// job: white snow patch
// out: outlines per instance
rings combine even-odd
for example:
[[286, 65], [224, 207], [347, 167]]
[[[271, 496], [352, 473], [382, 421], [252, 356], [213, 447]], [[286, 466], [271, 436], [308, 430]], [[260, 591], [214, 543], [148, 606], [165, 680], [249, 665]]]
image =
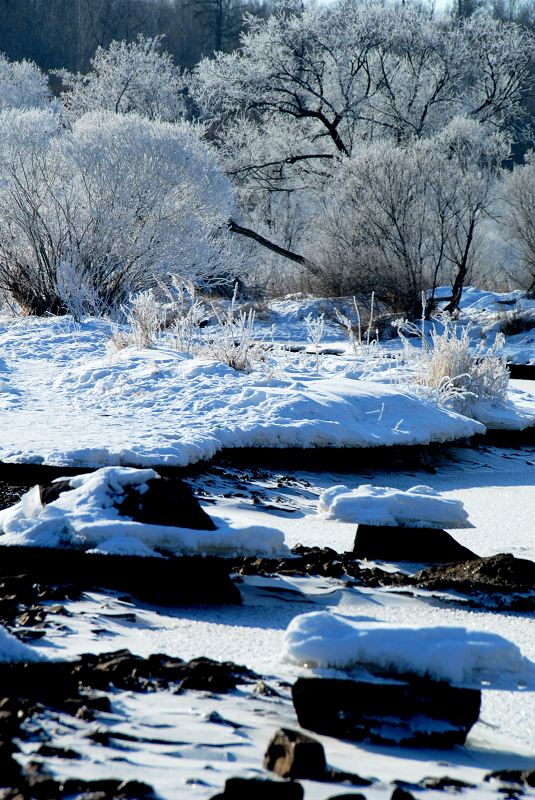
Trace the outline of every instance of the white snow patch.
[[[158, 549], [175, 554], [262, 554], [266, 555], [286, 553], [283, 534], [278, 530], [253, 524], [243, 519], [238, 523], [222, 517], [212, 517], [217, 530], [206, 531], [136, 522], [121, 516], [116, 506], [121, 502], [126, 486], [143, 491], [148, 480], [159, 477], [155, 471], [120, 467], [107, 467], [90, 474], [69, 478], [72, 490], [63, 492], [56, 501], [42, 506], [38, 486], [31, 489], [17, 504], [0, 512], [0, 544], [45, 547], [73, 547], [92, 552], [149, 556], [158, 555]], [[180, 507], [176, 515], [180, 518]]]
[[10, 633], [2, 626], [0, 626], [0, 662], [16, 663], [21, 662], [40, 661], [43, 657], [33, 649], [24, 644], [18, 639]]
[[279, 365], [268, 362], [249, 374], [237, 372], [224, 364], [187, 357], [162, 342], [150, 350], [125, 349], [112, 356], [106, 350], [110, 327], [89, 319], [76, 328], [67, 320], [6, 321], [0, 327], [0, 343], [15, 401], [6, 404], [0, 439], [1, 461], [99, 467], [111, 465], [152, 466], [160, 464], [183, 466], [213, 457], [220, 449], [243, 447], [369, 447], [450, 441], [484, 432], [484, 425], [419, 397], [405, 389], [375, 380], [361, 380], [354, 357], [339, 356], [324, 360], [324, 370], [317, 373], [310, 358], [298, 364]]
[[468, 520], [468, 515], [461, 501], [442, 497], [439, 492], [426, 485], [415, 486], [405, 491], [390, 487], [380, 487], [367, 484], [351, 490], [346, 485], [337, 485], [323, 491], [318, 502], [318, 512], [328, 519], [379, 526], [430, 528], [464, 528], [473, 527]]
[[410, 673], [447, 681], [455, 685], [479, 688], [509, 689], [526, 688], [535, 691], [535, 663], [524, 657], [517, 646], [499, 635], [483, 631], [468, 630], [463, 627], [425, 627], [354, 621], [321, 611], [296, 616], [288, 626], [285, 639], [286, 658], [292, 662], [312, 668], [338, 668], [351, 671], [360, 668], [397, 675]]

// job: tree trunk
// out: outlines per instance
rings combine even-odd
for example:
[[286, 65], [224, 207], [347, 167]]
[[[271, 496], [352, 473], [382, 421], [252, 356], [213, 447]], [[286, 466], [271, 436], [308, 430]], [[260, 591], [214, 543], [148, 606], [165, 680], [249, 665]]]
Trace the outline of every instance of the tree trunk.
[[251, 229], [239, 225], [232, 220], [229, 220], [228, 227], [231, 232], [238, 234], [251, 239], [259, 244], [275, 253], [304, 267], [314, 275], [319, 276], [321, 272], [320, 268], [313, 262], [301, 255], [282, 247], [267, 239]]

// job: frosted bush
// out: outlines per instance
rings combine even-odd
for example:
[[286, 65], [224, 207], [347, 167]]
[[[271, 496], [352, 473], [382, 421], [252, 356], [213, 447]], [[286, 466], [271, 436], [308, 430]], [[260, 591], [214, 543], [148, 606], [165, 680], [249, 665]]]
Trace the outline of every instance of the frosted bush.
[[196, 281], [217, 280], [235, 270], [234, 252], [225, 246], [230, 236], [225, 225], [233, 209], [232, 190], [209, 146], [199, 139], [196, 128], [186, 122], [178, 124], [147, 120], [135, 114], [123, 115], [99, 111], [84, 115], [69, 128], [51, 111], [5, 111], [0, 113], [0, 288], [11, 294], [27, 314], [94, 313], [96, 306], [119, 309], [133, 293], [145, 291], [175, 273]]
[[11, 62], [0, 52], [0, 110], [11, 108], [24, 109], [45, 107], [50, 101], [50, 94], [46, 75], [32, 62], [24, 60]]
[[175, 348], [191, 356], [200, 346], [202, 341], [201, 324], [208, 315], [208, 310], [203, 301], [197, 298], [193, 284], [184, 282], [176, 277], [173, 281], [173, 287], [176, 293], [176, 298], [169, 294], [172, 300], [170, 310], [173, 321], [171, 325], [172, 340]]
[[107, 48], [98, 47], [91, 63], [91, 71], [85, 75], [70, 73], [64, 69], [57, 72], [65, 88], [61, 98], [71, 113], [79, 117], [88, 111], [107, 110], [117, 113], [136, 112], [151, 119], [175, 120], [184, 117], [183, 82], [179, 69], [174, 65], [170, 54], [161, 51], [161, 37], [146, 37], [139, 33], [136, 42], [112, 41]]
[[150, 347], [156, 343], [160, 336], [165, 324], [165, 310], [162, 304], [156, 300], [152, 288], [131, 297], [129, 307], [125, 309], [126, 321], [129, 327], [128, 331], [116, 329], [112, 335], [111, 340], [112, 348], [121, 349], [130, 346], [142, 349]]
[[308, 341], [312, 345], [315, 358], [316, 371], [319, 371], [320, 363], [320, 348], [324, 332], [324, 314], [314, 318], [312, 314], [308, 314], [304, 319], [304, 323], [306, 328]]
[[[462, 412], [468, 412], [475, 401], [489, 401], [502, 404], [506, 399], [509, 380], [506, 358], [501, 352], [504, 342], [504, 335], [498, 334], [490, 348], [483, 340], [474, 346], [471, 334], [473, 329], [470, 325], [463, 326], [455, 325], [448, 315], [442, 315], [432, 324], [428, 334], [423, 320], [420, 328], [403, 320], [397, 320], [398, 332], [402, 340], [404, 361], [411, 369], [415, 382], [428, 395], [443, 405], [449, 405]], [[417, 336], [418, 346], [411, 345], [406, 333]]]
[[251, 308], [246, 312], [239, 309], [237, 303], [237, 284], [232, 299], [225, 313], [221, 314], [215, 310], [217, 323], [213, 328], [203, 328], [201, 341], [196, 353], [200, 357], [209, 358], [224, 363], [238, 371], [250, 372], [256, 362], [265, 358], [265, 352], [261, 342], [254, 337], [255, 312]]

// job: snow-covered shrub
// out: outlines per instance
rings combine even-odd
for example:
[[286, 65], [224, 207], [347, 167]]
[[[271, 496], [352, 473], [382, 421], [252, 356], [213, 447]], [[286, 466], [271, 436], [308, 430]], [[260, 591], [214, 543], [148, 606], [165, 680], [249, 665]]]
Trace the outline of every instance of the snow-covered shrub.
[[[196, 296], [194, 287], [187, 284], [180, 285], [177, 279], [173, 285], [179, 296], [173, 303], [173, 322], [170, 328], [171, 340], [175, 348], [188, 355], [204, 359], [219, 361], [238, 371], [250, 372], [256, 362], [265, 361], [265, 350], [261, 341], [254, 336], [255, 316], [255, 309], [242, 310], [237, 301], [237, 284], [235, 287], [232, 299], [222, 311], [213, 304], [209, 305], [204, 301]], [[215, 320], [209, 325], [204, 324], [211, 315]]]
[[145, 37], [140, 34], [135, 42], [114, 41], [106, 48], [98, 47], [94, 57], [91, 61], [91, 71], [87, 74], [73, 74], [64, 70], [58, 72], [65, 88], [62, 97], [66, 107], [77, 117], [94, 110], [106, 110], [116, 113], [135, 112], [148, 118], [172, 121], [182, 118], [184, 114], [183, 81], [179, 69], [174, 65], [170, 54], [161, 51], [161, 37]]
[[[0, 112], [0, 287], [11, 294], [27, 314], [95, 312], [95, 304], [114, 310], [127, 302], [129, 296], [151, 288], [158, 281], [168, 282], [174, 272], [195, 281], [221, 278], [235, 272], [236, 265], [226, 226], [233, 205], [231, 189], [208, 145], [199, 140], [195, 127], [185, 122], [177, 124], [149, 120], [134, 114], [120, 115], [109, 112], [94, 112], [83, 116], [67, 129], [52, 111], [11, 111]], [[73, 281], [66, 287], [66, 274]]]
[[[475, 401], [487, 401], [502, 403], [506, 400], [509, 379], [506, 358], [501, 352], [504, 342], [504, 335], [498, 334], [490, 348], [484, 341], [474, 344], [471, 325], [458, 326], [446, 315], [442, 315], [429, 326], [422, 321], [421, 328], [401, 320], [397, 322], [399, 333], [403, 342], [403, 354], [405, 362], [411, 369], [411, 377], [427, 394], [441, 404], [450, 405], [461, 411], [468, 411]], [[418, 345], [411, 344], [405, 333], [416, 335]]]
[[50, 102], [50, 94], [46, 76], [34, 63], [26, 60], [11, 62], [6, 58], [4, 54], [0, 53], [0, 111], [9, 108], [27, 109], [44, 107]]
[[308, 341], [312, 346], [315, 357], [315, 361], [316, 371], [319, 371], [320, 363], [320, 348], [323, 337], [325, 324], [324, 314], [320, 314], [319, 316], [313, 316], [312, 314], [308, 314], [304, 319], [305, 329], [306, 327]]
[[153, 290], [149, 289], [130, 298], [129, 304], [125, 311], [126, 322], [130, 330], [116, 328], [111, 337], [111, 343], [115, 350], [130, 346], [141, 349], [150, 347], [157, 342], [165, 325], [165, 310], [162, 304], [158, 302], [154, 296]]
[[255, 313], [252, 308], [247, 312], [239, 310], [237, 303], [237, 285], [233, 297], [225, 312], [221, 313], [214, 309], [216, 314], [217, 324], [213, 327], [203, 327], [201, 341], [196, 353], [199, 357], [212, 359], [226, 364], [237, 371], [249, 372], [253, 367], [254, 363], [265, 359], [265, 353], [262, 344], [254, 335]]
[[172, 300], [172, 311], [173, 321], [171, 325], [172, 340], [175, 348], [191, 356], [199, 346], [202, 338], [200, 325], [210, 315], [203, 301], [197, 298], [194, 285], [175, 279], [172, 284], [178, 298]]

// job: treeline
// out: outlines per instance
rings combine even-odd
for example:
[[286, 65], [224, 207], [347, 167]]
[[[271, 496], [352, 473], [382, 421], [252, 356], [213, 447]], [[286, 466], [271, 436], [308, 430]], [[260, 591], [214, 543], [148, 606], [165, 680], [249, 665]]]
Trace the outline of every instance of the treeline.
[[11, 60], [32, 60], [44, 71], [63, 68], [72, 71], [87, 72], [97, 47], [106, 47], [114, 40], [133, 41], [139, 33], [148, 36], [164, 36], [164, 46], [179, 67], [191, 67], [203, 57], [218, 51], [230, 52], [238, 46], [245, 10], [262, 17], [270, 14], [271, 0], [0, 0], [0, 50]]

